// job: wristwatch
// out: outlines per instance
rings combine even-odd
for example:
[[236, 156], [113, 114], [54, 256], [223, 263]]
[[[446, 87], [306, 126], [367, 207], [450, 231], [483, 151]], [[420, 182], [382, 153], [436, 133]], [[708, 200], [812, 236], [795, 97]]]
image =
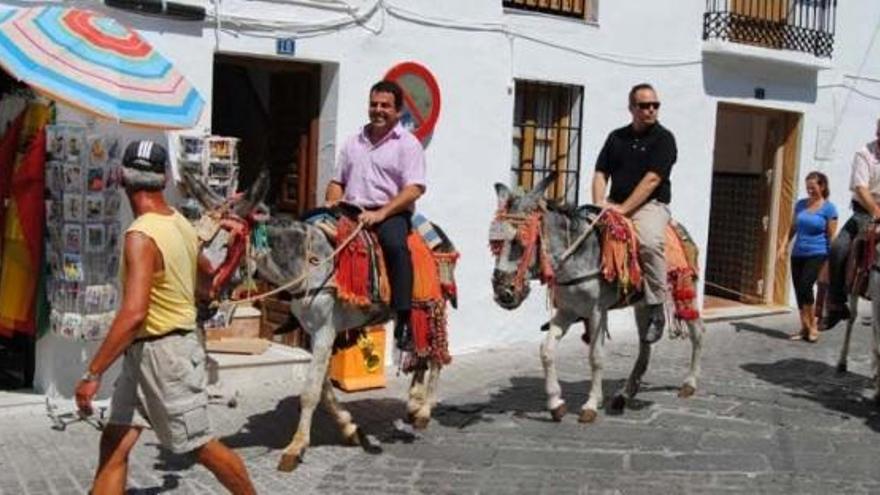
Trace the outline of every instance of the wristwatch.
[[100, 381], [101, 376], [100, 374], [92, 373], [93, 372], [87, 370], [82, 376], [80, 380], [88, 382], [93, 382]]

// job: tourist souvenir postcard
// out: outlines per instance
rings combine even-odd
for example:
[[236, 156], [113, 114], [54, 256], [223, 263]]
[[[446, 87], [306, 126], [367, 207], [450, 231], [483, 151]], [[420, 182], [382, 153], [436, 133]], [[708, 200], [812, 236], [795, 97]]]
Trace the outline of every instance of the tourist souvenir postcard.
[[104, 314], [90, 314], [83, 317], [82, 338], [86, 340], [98, 340], [104, 337], [105, 333], [105, 323], [106, 319]]
[[112, 223], [107, 226], [106, 242], [107, 250], [110, 252], [116, 252], [120, 250], [120, 226], [116, 223]]
[[81, 163], [85, 150], [88, 145], [84, 128], [75, 126], [66, 127], [65, 149], [67, 161]]
[[79, 224], [65, 224], [63, 228], [63, 243], [64, 251], [68, 253], [79, 254], [82, 252], [82, 241], [83, 235], [82, 226]]
[[66, 252], [63, 255], [63, 265], [64, 279], [68, 281], [82, 281], [83, 279], [82, 257], [78, 254]]
[[105, 186], [105, 172], [103, 167], [99, 166], [91, 166], [87, 169], [86, 178], [86, 189], [90, 192], [100, 192], [104, 190]]
[[194, 162], [201, 163], [203, 156], [204, 139], [199, 136], [183, 135], [179, 135], [179, 147], [181, 159], [188, 162]]
[[85, 196], [85, 215], [84, 217], [86, 222], [98, 222], [103, 220], [104, 216], [104, 195], [100, 193], [93, 193]]
[[63, 198], [63, 216], [65, 221], [70, 222], [81, 222], [83, 219], [83, 197], [81, 194], [74, 193], [70, 194], [65, 194]]
[[81, 315], [76, 313], [67, 312], [63, 314], [60, 327], [60, 334], [63, 336], [74, 339], [80, 339], [82, 332], [83, 319]]
[[63, 186], [64, 192], [82, 192], [84, 183], [83, 170], [82, 165], [77, 162], [68, 161], [64, 163], [64, 179]]
[[86, 227], [86, 251], [90, 253], [100, 253], [106, 250], [105, 238], [106, 234], [105, 226], [102, 224], [88, 224]]
[[104, 297], [104, 292], [106, 292], [106, 285], [90, 285], [86, 287], [85, 294], [85, 311], [88, 313], [96, 313], [103, 310], [102, 304]]
[[104, 218], [108, 221], [115, 221], [117, 218], [121, 202], [120, 194], [116, 191], [111, 191], [104, 197]]
[[88, 137], [89, 165], [95, 167], [103, 167], [108, 159], [108, 152], [104, 137], [99, 135], [91, 135]]

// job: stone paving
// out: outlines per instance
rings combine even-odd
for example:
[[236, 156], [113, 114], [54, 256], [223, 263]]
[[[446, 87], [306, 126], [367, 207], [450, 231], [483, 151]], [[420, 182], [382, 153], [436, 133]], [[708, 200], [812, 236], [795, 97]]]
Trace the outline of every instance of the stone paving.
[[[281, 450], [292, 436], [298, 416], [298, 404], [291, 387], [256, 385], [241, 398], [239, 407], [211, 406], [215, 425], [225, 441], [244, 457], [260, 493], [498, 493], [661, 494], [686, 493], [880, 493], [880, 411], [870, 399], [869, 327], [858, 321], [847, 375], [834, 372], [843, 327], [824, 333], [818, 345], [788, 341], [787, 334], [797, 322], [793, 314], [708, 325], [701, 383], [693, 399], [678, 399], [675, 391], [686, 373], [688, 343], [665, 340], [656, 345], [642, 391], [621, 416], [601, 412], [599, 422], [588, 426], [577, 424], [577, 410], [585, 400], [589, 385], [585, 348], [576, 327], [560, 346], [559, 370], [564, 396], [572, 412], [560, 423], [553, 423], [544, 409], [543, 381], [536, 343], [518, 344], [457, 357], [441, 378], [441, 400], [428, 431], [417, 435], [401, 424], [407, 378], [390, 376], [388, 389], [339, 395], [361, 425], [382, 448], [380, 455], [341, 445], [334, 423], [320, 410], [316, 415], [312, 445], [299, 468], [291, 474], [274, 470]], [[85, 423], [75, 423], [62, 432], [52, 430], [44, 414], [31, 410], [0, 415], [0, 494], [73, 494], [87, 491], [96, 460], [98, 433]], [[223, 493], [211, 474], [185, 456], [175, 456], [162, 451], [148, 432], [133, 453], [128, 494]], [[636, 348], [629, 330], [617, 329], [606, 351], [606, 397], [620, 387], [634, 359]]]

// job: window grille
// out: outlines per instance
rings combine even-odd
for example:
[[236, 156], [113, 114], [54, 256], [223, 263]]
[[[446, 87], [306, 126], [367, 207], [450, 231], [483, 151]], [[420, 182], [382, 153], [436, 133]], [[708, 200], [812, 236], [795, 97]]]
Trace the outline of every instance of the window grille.
[[503, 7], [530, 11], [583, 19], [592, 19], [590, 8], [590, 0], [502, 0]]
[[574, 205], [578, 204], [581, 146], [583, 87], [542, 82], [517, 80], [515, 88], [515, 99], [513, 125], [512, 179], [514, 184], [529, 190], [551, 172], [557, 172], [557, 179], [547, 190], [547, 197]]

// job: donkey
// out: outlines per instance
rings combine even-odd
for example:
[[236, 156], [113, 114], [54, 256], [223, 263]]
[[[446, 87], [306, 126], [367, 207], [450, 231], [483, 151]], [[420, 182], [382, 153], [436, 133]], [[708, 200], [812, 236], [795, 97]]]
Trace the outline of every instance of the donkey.
[[[597, 419], [598, 409], [603, 403], [603, 357], [607, 326], [607, 311], [618, 301], [618, 286], [605, 281], [601, 271], [601, 249], [599, 237], [592, 229], [600, 210], [592, 205], [570, 210], [548, 208], [542, 197], [545, 189], [554, 181], [555, 174], [544, 179], [529, 193], [512, 192], [505, 184], [495, 183], [499, 212], [490, 235], [496, 257], [492, 283], [496, 303], [509, 311], [516, 308], [528, 297], [530, 280], [537, 279], [550, 263], [555, 279], [553, 290], [554, 312], [549, 323], [549, 329], [541, 347], [540, 354], [544, 370], [547, 407], [554, 421], [560, 421], [567, 412], [558, 380], [555, 361], [557, 343], [566, 333], [570, 325], [579, 320], [586, 320], [592, 380], [588, 401], [582, 406], [578, 421], [591, 424]], [[644, 304], [635, 304], [635, 313], [640, 339], [638, 357], [622, 391], [616, 394], [610, 404], [611, 410], [622, 411], [627, 400], [635, 397], [649, 362], [650, 346], [645, 340], [649, 322], [649, 315]], [[704, 328], [701, 319], [686, 322], [692, 348], [689, 373], [679, 391], [679, 397], [685, 398], [695, 394], [700, 370], [700, 361]], [[523, 223], [527, 218], [537, 223], [537, 238], [530, 240], [522, 239]]]
[[[880, 270], [880, 242], [874, 248], [873, 262], [870, 267], [861, 265], [862, 261], [860, 255], [865, 253], [865, 246], [870, 250], [873, 240], [867, 240], [880, 234], [880, 225], [872, 222], [851, 246], [847, 265], [850, 270], [855, 270], [856, 274], [848, 289], [848, 308], [850, 312], [850, 317], [846, 322], [846, 328], [836, 368], [838, 373], [846, 373], [848, 369], [848, 356], [853, 328], [858, 318], [858, 303], [860, 298], [864, 297], [871, 301], [871, 316], [872, 340], [870, 351], [872, 362], [872, 379], [875, 391], [874, 399], [880, 406]], [[867, 276], [867, 287], [862, 283]], [[874, 229], [874, 233], [869, 233], [867, 229]]]
[[[291, 442], [284, 450], [277, 467], [281, 471], [293, 471], [302, 460], [309, 445], [313, 414], [320, 401], [336, 422], [347, 445], [359, 446], [372, 453], [380, 450], [369, 443], [364, 433], [353, 420], [352, 416], [337, 400], [328, 373], [328, 366], [337, 334], [349, 330], [390, 321], [392, 310], [385, 304], [375, 304], [365, 308], [358, 308], [343, 302], [337, 298], [334, 280], [334, 247], [321, 229], [308, 223], [295, 220], [273, 219], [267, 225], [269, 251], [254, 260], [258, 274], [270, 283], [280, 286], [290, 285], [291, 280], [300, 282], [287, 289], [292, 293], [291, 312], [311, 338], [312, 355], [300, 401], [301, 412], [298, 427]], [[407, 405], [407, 419], [417, 429], [425, 429], [430, 421], [432, 408], [436, 403], [436, 390], [442, 364], [430, 358], [418, 358], [415, 364]], [[192, 194], [208, 211], [225, 209], [223, 200], [197, 180], [184, 173], [185, 181]], [[267, 174], [262, 174], [240, 202], [255, 205], [268, 189]], [[235, 211], [242, 212], [243, 208], [236, 204]]]

